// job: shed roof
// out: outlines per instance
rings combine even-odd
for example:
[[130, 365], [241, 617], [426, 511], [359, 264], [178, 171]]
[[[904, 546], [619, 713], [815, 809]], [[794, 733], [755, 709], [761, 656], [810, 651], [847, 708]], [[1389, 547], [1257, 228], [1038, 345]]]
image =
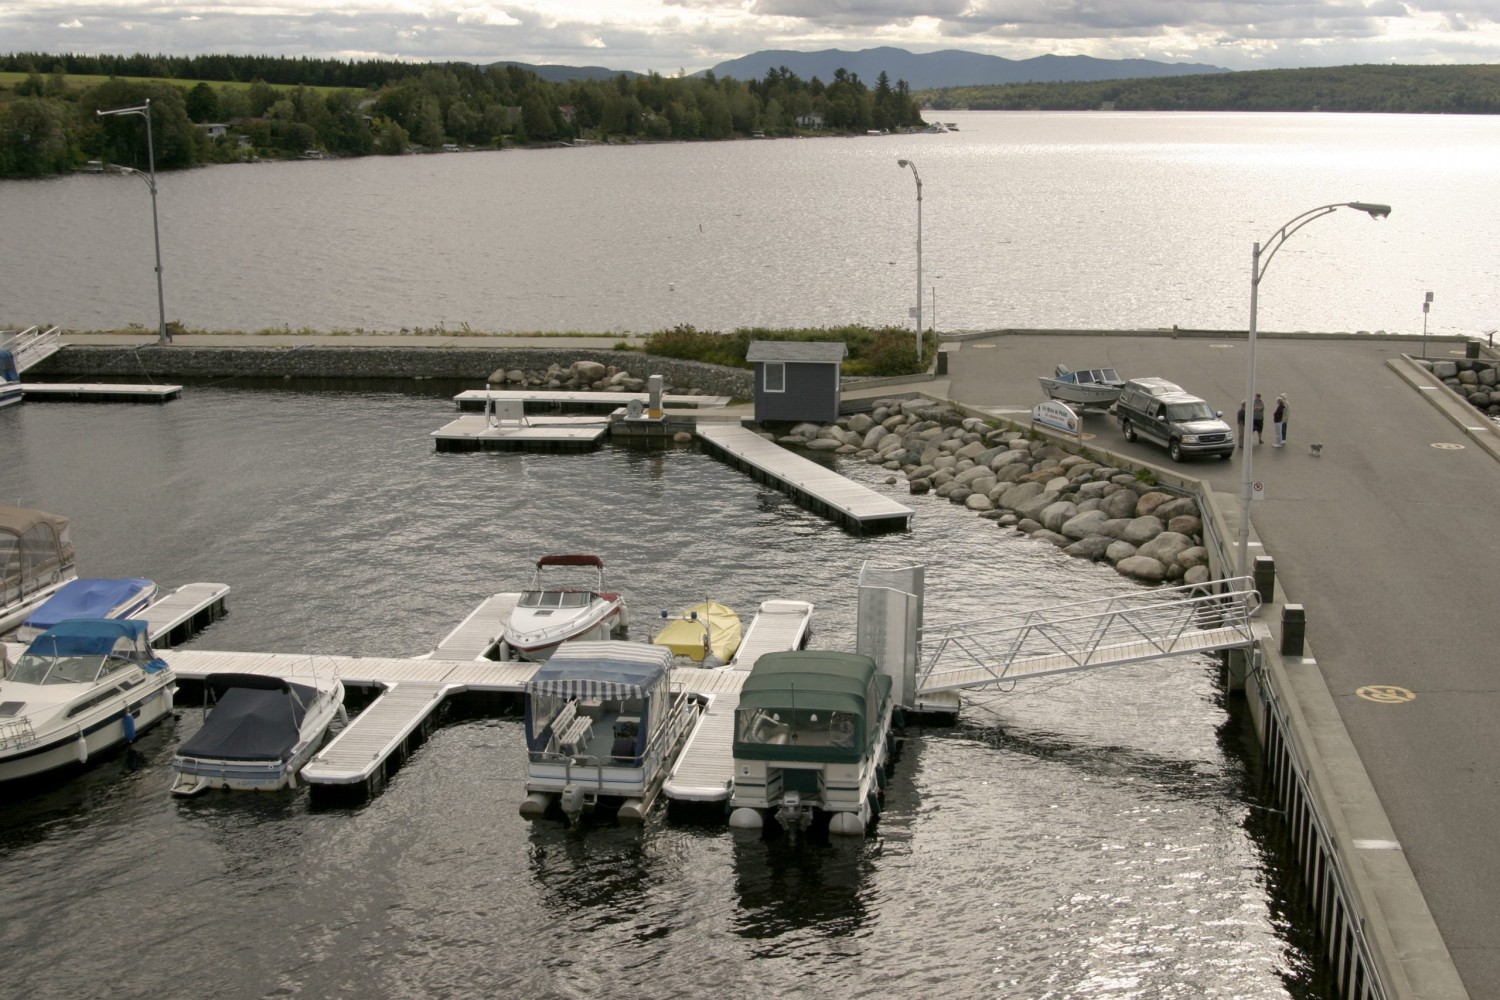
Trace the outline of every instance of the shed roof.
[[841, 342], [770, 341], [751, 341], [746, 358], [750, 363], [765, 362], [784, 362], [839, 363], [847, 354], [847, 346]]

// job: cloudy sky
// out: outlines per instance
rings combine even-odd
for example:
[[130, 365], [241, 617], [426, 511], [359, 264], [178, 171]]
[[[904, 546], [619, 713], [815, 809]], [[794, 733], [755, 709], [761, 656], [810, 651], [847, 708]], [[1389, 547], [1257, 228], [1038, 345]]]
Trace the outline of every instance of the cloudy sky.
[[918, 52], [958, 48], [1017, 59], [1050, 53], [1205, 63], [1235, 69], [1380, 63], [1500, 63], [1500, 0], [947, 0], [452, 0], [440, 3], [417, 0], [0, 0], [0, 45], [3, 51], [190, 54], [214, 52], [416, 61], [515, 61], [689, 74], [761, 49], [862, 49], [886, 44]]

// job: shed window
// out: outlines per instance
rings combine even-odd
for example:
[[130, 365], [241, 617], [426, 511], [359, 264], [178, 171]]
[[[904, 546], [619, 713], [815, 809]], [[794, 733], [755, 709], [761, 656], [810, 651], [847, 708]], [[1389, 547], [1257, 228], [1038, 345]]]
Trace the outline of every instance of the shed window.
[[785, 362], [767, 362], [764, 366], [764, 383], [763, 387], [766, 392], [782, 393], [786, 391]]

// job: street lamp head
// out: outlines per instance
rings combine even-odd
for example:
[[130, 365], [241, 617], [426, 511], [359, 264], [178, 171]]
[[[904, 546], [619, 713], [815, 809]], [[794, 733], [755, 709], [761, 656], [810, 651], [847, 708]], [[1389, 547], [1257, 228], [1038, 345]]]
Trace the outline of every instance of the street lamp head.
[[910, 161], [903, 158], [898, 160], [898, 168], [904, 168], [910, 165]]
[[1377, 203], [1349, 202], [1346, 206], [1369, 214], [1371, 218], [1376, 220], [1389, 216], [1391, 212], [1391, 206]]

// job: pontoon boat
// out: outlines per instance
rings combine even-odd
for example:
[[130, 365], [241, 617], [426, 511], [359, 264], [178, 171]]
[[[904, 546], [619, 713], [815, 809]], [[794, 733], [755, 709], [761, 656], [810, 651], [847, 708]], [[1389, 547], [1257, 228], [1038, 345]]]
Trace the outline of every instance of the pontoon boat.
[[69, 523], [67, 517], [39, 510], [0, 505], [0, 634], [8, 632], [20, 624], [27, 615], [68, 582], [76, 578], [74, 549], [69, 536]]

